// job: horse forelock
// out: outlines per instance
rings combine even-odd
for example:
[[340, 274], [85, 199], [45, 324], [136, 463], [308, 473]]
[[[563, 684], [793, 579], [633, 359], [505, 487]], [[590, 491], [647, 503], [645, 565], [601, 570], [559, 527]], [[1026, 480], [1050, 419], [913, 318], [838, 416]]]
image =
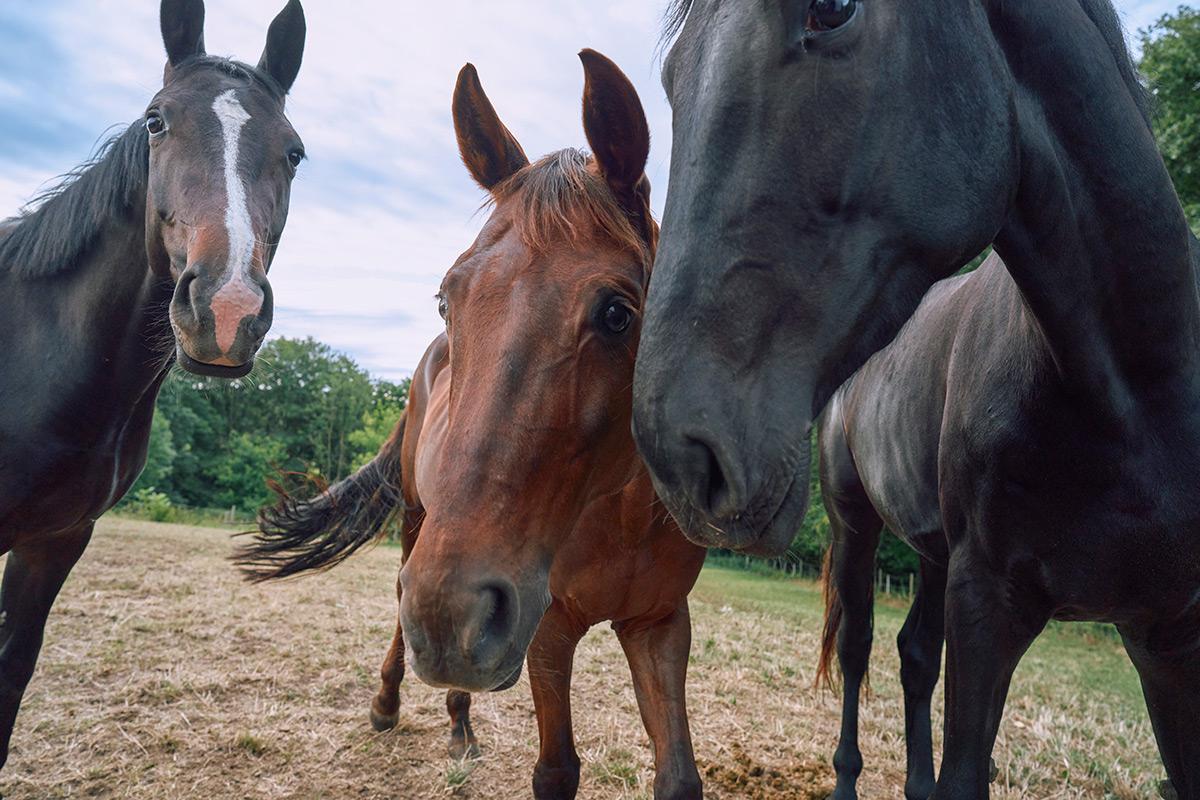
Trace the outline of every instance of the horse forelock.
[[652, 259], [654, 242], [639, 234], [629, 216], [609, 186], [593, 169], [594, 159], [583, 151], [569, 147], [546, 156], [521, 170], [493, 190], [492, 199], [494, 203], [510, 203], [514, 205], [513, 222], [526, 245], [537, 250], [544, 250], [556, 243], [564, 241], [579, 243], [596, 236], [607, 238], [619, 247], [641, 255], [647, 263]]

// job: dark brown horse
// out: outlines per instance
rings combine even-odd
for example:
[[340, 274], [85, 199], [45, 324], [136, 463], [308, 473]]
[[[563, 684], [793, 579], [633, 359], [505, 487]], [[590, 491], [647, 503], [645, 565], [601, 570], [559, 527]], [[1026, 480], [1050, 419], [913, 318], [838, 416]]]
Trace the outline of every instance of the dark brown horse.
[[284, 99], [299, 69], [306, 34], [301, 4], [292, 0], [272, 24], [257, 68], [204, 54], [202, 1], [164, 0], [161, 9], [162, 32], [168, 56], [163, 85], [142, 117], [24, 215], [0, 224], [0, 340], [5, 346], [0, 377], [0, 551], [9, 553], [0, 594], [0, 765], [5, 759], [20, 701], [34, 669], [48, 612], [65, 578], [85, 548], [96, 519], [121, 498], [144, 466], [155, 398], [172, 361], [202, 375], [245, 375], [271, 322], [271, 294], [265, 275], [286, 220], [290, 183], [304, 151], [284, 112]]
[[[657, 235], [644, 171], [650, 138], [637, 92], [613, 63], [585, 49], [584, 124], [594, 157], [567, 149], [532, 164], [493, 110], [471, 65], [460, 74], [452, 105], [460, 152], [470, 172], [496, 205], [478, 238], [449, 271], [437, 299], [448, 330], [432, 344], [417, 369], [406, 415], [373, 463], [311, 502], [288, 501], [263, 514], [260, 538], [241, 555], [256, 578], [279, 577], [334, 564], [377, 536], [391, 511], [404, 509], [404, 563], [397, 589], [402, 612], [370, 716], [378, 729], [395, 725], [406, 656], [424, 682], [470, 691], [504, 689], [517, 681], [526, 652], [541, 744], [533, 785], [535, 798], [573, 798], [581, 767], [573, 742], [569, 693], [574, 650], [588, 627], [610, 619], [629, 660], [641, 714], [655, 747], [655, 798], [695, 798], [701, 795], [685, 710], [684, 684], [691, 635], [686, 598], [702, 566], [704, 551], [688, 542], [658, 503], [630, 434], [631, 386], [643, 304]], [[468, 693], [451, 690], [447, 699], [452, 718], [452, 754], [472, 751]]]
[[[925, 557], [922, 593], [902, 635], [910, 735], [924, 727], [944, 629], [947, 647], [944, 755], [935, 789], [928, 751], [910, 766], [909, 797], [974, 800], [988, 796], [989, 761], [1013, 669], [1050, 618], [1115, 622], [1141, 679], [1160, 753], [1179, 798], [1200, 799], [1200, 245], [1190, 231], [1148, 125], [1148, 106], [1109, 0], [976, 0], [950, 5], [896, 0], [811, 0], [777, 5], [696, 0], [678, 5], [682, 29], [663, 70], [676, 119], [670, 191], [634, 387], [637, 437], [664, 500], [696, 542], [772, 551], [787, 543], [806, 505], [810, 423], [829, 404], [821, 434], [824, 482], [834, 529], [833, 578], [838, 649], [847, 678], [847, 713], [837, 760], [839, 798], [852, 797], [861, 761], [855, 739], [856, 696], [871, 638], [869, 568], [883, 522]], [[1000, 259], [922, 295], [992, 241]]]

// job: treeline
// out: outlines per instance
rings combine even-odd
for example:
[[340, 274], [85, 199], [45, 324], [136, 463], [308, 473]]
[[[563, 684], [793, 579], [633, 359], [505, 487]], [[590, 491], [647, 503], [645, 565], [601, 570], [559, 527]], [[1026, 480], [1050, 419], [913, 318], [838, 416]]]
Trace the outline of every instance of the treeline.
[[177, 371], [170, 375], [159, 396], [146, 468], [125, 504], [149, 507], [159, 517], [169, 505], [230, 509], [249, 515], [271, 499], [267, 479], [289, 475], [296, 480], [335, 480], [372, 458], [405, 407], [409, 380], [398, 383], [373, 378], [350, 358], [313, 339], [298, 340], [282, 338], [265, 344], [251, 375], [233, 382], [204, 378]]

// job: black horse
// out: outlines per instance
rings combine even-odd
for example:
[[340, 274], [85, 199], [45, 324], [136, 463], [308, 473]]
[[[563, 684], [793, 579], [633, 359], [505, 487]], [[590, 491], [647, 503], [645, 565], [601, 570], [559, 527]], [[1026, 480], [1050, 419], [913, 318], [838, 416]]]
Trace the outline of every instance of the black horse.
[[[934, 798], [986, 798], [990, 756], [1013, 668], [1049, 618], [1116, 622], [1139, 673], [1162, 757], [1180, 798], [1200, 799], [1200, 244], [1190, 232], [1148, 125], [1147, 105], [1109, 0], [975, 0], [950, 6], [906, 0], [810, 0], [773, 4], [694, 0], [675, 9], [682, 28], [663, 68], [675, 120], [671, 183], [635, 378], [635, 430], [661, 496], [695, 542], [776, 552], [790, 539], [806, 506], [810, 427], [841, 384], [912, 317], [903, 334], [843, 390], [828, 414], [822, 440], [836, 547], [833, 577], [843, 615], [838, 645], [854, 695], [870, 641], [870, 583], [865, 574], [882, 520], [919, 550], [932, 568], [902, 637], [910, 735], [924, 736], [943, 625], [948, 646], [944, 756]], [[837, 768], [840, 797], [851, 797], [860, 765], [849, 701]], [[991, 242], [999, 255], [977, 274], [938, 287], [913, 318], [922, 294]], [[932, 760], [910, 750], [909, 797], [923, 797], [931, 790]]]
[[306, 25], [300, 2], [292, 0], [272, 24], [257, 68], [204, 54], [202, 0], [162, 0], [160, 22], [168, 56], [163, 88], [151, 101], [145, 114], [22, 216], [0, 223], [0, 338], [5, 350], [0, 377], [0, 551], [9, 553], [0, 594], [0, 765], [5, 759], [20, 702], [35, 665], [48, 612], [66, 576], [87, 545], [95, 520], [121, 498], [143, 468], [155, 398], [172, 362], [204, 375], [239, 376], [248, 372], [271, 320], [271, 295], [266, 275], [287, 216], [290, 183], [303, 156], [302, 144], [284, 114], [284, 99], [300, 68]]

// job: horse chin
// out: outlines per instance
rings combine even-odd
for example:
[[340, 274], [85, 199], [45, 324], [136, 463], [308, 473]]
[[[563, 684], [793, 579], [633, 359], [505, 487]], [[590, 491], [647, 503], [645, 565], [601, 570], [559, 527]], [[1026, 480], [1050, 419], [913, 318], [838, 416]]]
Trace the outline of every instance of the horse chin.
[[494, 692], [500, 692], [512, 688], [519, 680], [521, 676], [524, 662], [520, 662], [510, 676], [489, 691]]
[[773, 514], [763, 523], [755, 524], [744, 516], [736, 519], [712, 519], [691, 506], [680, 509], [661, 492], [660, 496], [685, 535], [692, 542], [703, 547], [728, 549], [736, 552], [765, 557], [777, 557], [786, 552], [803, 522], [809, 501], [808, 459], [802, 459], [801, 469], [795, 474], [785, 490]]
[[176, 347], [176, 358], [178, 365], [188, 372], [202, 376], [229, 379], [242, 378], [250, 372], [254, 364], [254, 358], [240, 365], [231, 366], [221, 365], [198, 361], [189, 356], [181, 347]]

